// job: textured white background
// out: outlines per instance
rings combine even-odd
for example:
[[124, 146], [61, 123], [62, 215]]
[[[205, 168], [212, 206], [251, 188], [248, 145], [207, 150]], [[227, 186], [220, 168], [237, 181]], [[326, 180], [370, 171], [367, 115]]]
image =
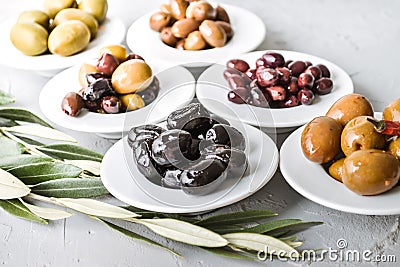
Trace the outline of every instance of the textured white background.
[[[372, 102], [378, 112], [393, 99], [400, 97], [400, 76], [398, 72], [400, 57], [398, 50], [400, 39], [400, 2], [393, 0], [374, 1], [370, 0], [306, 0], [300, 1], [278, 0], [261, 0], [235, 1], [221, 0], [221, 2], [233, 4], [247, 8], [260, 16], [267, 26], [267, 37], [259, 49], [281, 49], [301, 51], [323, 57], [344, 68], [352, 76], [356, 92], [366, 95]], [[79, 215], [44, 226], [17, 219], [0, 210], [0, 265], [11, 266], [230, 266], [261, 266], [261, 263], [251, 263], [222, 258], [192, 247], [163, 239], [156, 236], [142, 227], [129, 226], [132, 230], [137, 230], [149, 237], [169, 246], [185, 256], [182, 260], [160, 249], [127, 238], [84, 216]], [[345, 238], [348, 242], [348, 248], [362, 250], [370, 249], [376, 254], [395, 254], [400, 262], [400, 228], [398, 216], [364, 216], [348, 214], [320, 206], [302, 197], [289, 187], [279, 172], [268, 185], [253, 196], [238, 203], [225, 208], [219, 212], [237, 211], [247, 209], [269, 209], [280, 213], [279, 218], [295, 218], [324, 221], [324, 225], [305, 232], [298, 237], [306, 241], [306, 248], [336, 247], [336, 241], [340, 238]], [[47, 79], [30, 72], [11, 69], [0, 66], [0, 77], [9, 79], [11, 83], [11, 91], [18, 99], [16, 105], [26, 107], [40, 114], [38, 103], [38, 94]], [[127, 27], [138, 17], [158, 7], [164, 0], [139, 1], [117, 0], [109, 0], [109, 14], [120, 16]], [[11, 1], [0, 0], [0, 22], [32, 6], [40, 6], [42, 1], [23, 0]], [[103, 153], [111, 146], [112, 142], [95, 136], [66, 130], [83, 145]], [[314, 266], [334, 266], [333, 262], [310, 264]], [[355, 266], [355, 262], [340, 262], [341, 266]], [[307, 262], [287, 264], [291, 265], [308, 266]], [[377, 263], [362, 263], [363, 266], [377, 265]], [[395, 266], [395, 263], [386, 263], [381, 266]], [[272, 265], [281, 266], [284, 264], [276, 261]], [[279, 136], [279, 144], [286, 136]]]

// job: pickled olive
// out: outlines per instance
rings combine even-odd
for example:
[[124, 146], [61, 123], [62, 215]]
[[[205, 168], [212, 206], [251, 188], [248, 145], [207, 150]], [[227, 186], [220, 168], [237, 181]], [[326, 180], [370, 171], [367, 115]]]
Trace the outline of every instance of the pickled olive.
[[284, 67], [285, 62], [284, 58], [281, 54], [274, 52], [267, 51], [262, 57], [264, 61], [264, 66], [271, 68]]
[[231, 59], [226, 63], [226, 67], [228, 68], [232, 68], [237, 70], [243, 73], [244, 73], [250, 68], [249, 64], [245, 61], [240, 59]]
[[213, 47], [222, 47], [226, 44], [227, 40], [227, 36], [223, 28], [211, 20], [204, 20], [199, 27], [199, 29], [203, 37], [208, 44]]
[[229, 92], [228, 95], [228, 99], [232, 102], [238, 104], [243, 104], [248, 102], [251, 98], [251, 97], [250, 93], [248, 89], [243, 87], [239, 87], [241, 88], [238, 88]]
[[101, 106], [104, 111], [109, 114], [114, 114], [119, 113], [121, 107], [121, 103], [118, 97], [114, 96], [107, 96], [102, 99], [102, 102]]
[[236, 74], [232, 74], [227, 80], [229, 86], [231, 90], [235, 90], [236, 89], [245, 87], [249, 85], [250, 83], [248, 78], [247, 80], [244, 76]]
[[121, 63], [127, 60], [127, 52], [126, 48], [122, 45], [107, 45], [109, 46], [105, 46], [100, 49], [99, 53], [100, 57], [103, 53], [108, 53], [114, 56], [118, 59], [119, 63]]
[[191, 4], [194, 7], [190, 9], [191, 13], [186, 12], [186, 14], [195, 19], [199, 21], [208, 20], [214, 20], [216, 16], [216, 11], [212, 5], [204, 1], [195, 1], [197, 2], [192, 2], [189, 6], [189, 8]]
[[108, 4], [107, 0], [80, 0], [79, 3], [78, 8], [94, 16], [100, 24], [105, 20], [107, 14], [108, 8]]
[[87, 87], [89, 84], [86, 77], [88, 73], [96, 73], [97, 71], [97, 67], [94, 65], [89, 64], [87, 63], [83, 63], [80, 68], [79, 71], [78, 77], [81, 87]]
[[324, 77], [316, 81], [315, 86], [315, 90], [317, 94], [322, 95], [328, 94], [332, 91], [333, 87], [333, 83], [331, 79], [329, 78]]
[[150, 18], [150, 25], [151, 29], [160, 32], [164, 27], [169, 26], [169, 25], [171, 21], [171, 16], [168, 14], [161, 11], [154, 13]]
[[44, 0], [43, 6], [44, 8], [45, 13], [51, 18], [54, 18], [58, 12], [59, 12], [64, 9], [71, 7], [75, 4], [75, 0]]
[[200, 31], [192, 31], [187, 37], [184, 44], [184, 49], [187, 50], [200, 50], [205, 48], [207, 44], [206, 43], [201, 34]]
[[152, 146], [152, 152], [153, 158], [157, 164], [162, 165], [172, 165], [179, 168], [187, 164], [188, 160], [186, 155], [190, 153], [191, 148], [192, 136], [187, 132], [182, 130], [174, 129], [163, 132], [153, 141]]
[[207, 132], [206, 136], [206, 140], [210, 140], [216, 144], [220, 144], [229, 146], [241, 150], [245, 150], [246, 146], [245, 138], [244, 137], [241, 132], [240, 132], [235, 128], [231, 126], [219, 124], [216, 124], [212, 126], [212, 128]]
[[98, 71], [105, 74], [105, 75], [110, 76], [112, 75], [119, 65], [119, 60], [113, 55], [106, 52], [104, 52], [98, 60], [96, 66]]
[[134, 53], [131, 53], [126, 57], [126, 61], [133, 59], [138, 59], [144, 61], [145, 61], [144, 58], [139, 55]]
[[321, 71], [321, 77], [331, 78], [330, 77], [331, 75], [329, 70], [326, 66], [321, 64], [317, 64], [316, 67], [318, 67]]
[[230, 19], [228, 14], [224, 8], [219, 5], [216, 8], [216, 20], [219, 21], [223, 21], [229, 23], [230, 23]]
[[173, 35], [177, 38], [186, 38], [190, 33], [199, 29], [200, 22], [199, 22], [194, 19], [184, 18], [186, 19], [181, 19], [175, 22], [172, 26], [171, 31]]
[[86, 101], [95, 101], [100, 99], [106, 96], [110, 96], [115, 95], [115, 91], [113, 89], [110, 84], [110, 81], [107, 79], [99, 79], [94, 82], [87, 87], [85, 89], [83, 93], [83, 99]]
[[189, 132], [193, 138], [201, 140], [205, 140], [206, 139], [206, 135], [208, 131], [214, 124], [213, 120], [209, 117], [195, 117], [188, 121], [182, 128], [182, 130]]
[[256, 73], [257, 81], [262, 87], [266, 87], [273, 86], [277, 84], [279, 80], [279, 75], [277, 71], [275, 69], [263, 67], [258, 67]]
[[171, 113], [167, 118], [167, 128], [170, 129], [182, 129], [184, 125], [188, 122], [197, 117], [205, 117], [209, 116], [209, 113], [198, 103], [192, 103], [185, 107], [177, 110]]
[[388, 152], [389, 152], [394, 156], [400, 161], [400, 138], [397, 137], [390, 141], [388, 148]]
[[297, 98], [300, 102], [301, 103], [305, 105], [311, 105], [313, 102], [315, 98], [315, 97], [314, 93], [310, 90], [306, 89], [301, 89], [297, 94]]
[[177, 20], [184, 19], [186, 15], [186, 10], [189, 4], [190, 3], [185, 0], [170, 0], [169, 5], [171, 13], [172, 16]]
[[305, 71], [305, 73], [310, 74], [313, 76], [315, 81], [319, 80], [322, 76], [322, 72], [321, 72], [320, 68], [319, 68], [315, 66], [309, 66]]
[[292, 78], [291, 73], [289, 69], [285, 67], [277, 67], [276, 70], [278, 72], [279, 76], [279, 83], [283, 85], [289, 85], [289, 84], [292, 80]]
[[49, 23], [50, 19], [48, 15], [44, 12], [39, 10], [29, 10], [21, 12], [17, 20], [17, 23], [36, 23], [42, 26], [46, 29], [50, 28], [49, 27]]
[[231, 24], [228, 23], [223, 21], [215, 21], [216, 24], [222, 28], [225, 32], [227, 37], [227, 41], [229, 41], [234, 36], [234, 32], [232, 28]]
[[288, 108], [298, 106], [300, 102], [299, 101], [296, 96], [292, 95], [290, 96], [285, 100], [284, 100], [280, 103], [280, 107], [284, 108]]
[[281, 86], [273, 86], [266, 88], [266, 90], [273, 101], [282, 101], [286, 99], [286, 90]]
[[138, 147], [139, 143], [145, 140], [153, 140], [158, 137], [161, 133], [165, 131], [164, 129], [158, 126], [150, 124], [146, 124], [148, 125], [143, 125], [131, 128], [129, 132], [128, 133], [128, 143], [131, 147], [131, 148], [135, 150]]
[[148, 64], [142, 60], [138, 59], [132, 59], [124, 62], [119, 65], [113, 73], [111, 81], [113, 87], [117, 93], [122, 94], [128, 94], [133, 93], [144, 90], [152, 83], [153, 77], [152, 70]]
[[42, 26], [36, 23], [30, 22], [25, 22], [23, 23], [18, 23], [12, 26], [10, 33], [10, 39], [14, 47], [16, 48], [24, 54], [30, 56], [34, 56], [39, 55], [43, 53], [47, 50], [48, 44], [48, 33], [46, 29]]
[[298, 85], [300, 88], [311, 89], [313, 89], [312, 88], [314, 84], [314, 78], [311, 74], [305, 73], [303, 73], [299, 75], [298, 80]]
[[245, 74], [246, 74], [246, 77], [247, 75], [250, 79], [251, 80], [253, 81], [257, 79], [256, 73], [256, 69], [248, 69]]
[[256, 85], [255, 87], [251, 87], [250, 92], [251, 97], [247, 102], [248, 104], [259, 107], [269, 107], [269, 102], [271, 98], [270, 99], [269, 95], [265, 95]]
[[90, 85], [91, 84], [100, 79], [106, 79], [110, 80], [108, 79], [110, 78], [103, 73], [95, 72], [91, 72], [86, 74], [86, 84]]
[[151, 142], [145, 141], [139, 143], [137, 148], [134, 152], [134, 156], [136, 163], [136, 165], [140, 173], [141, 173], [148, 179], [152, 182], [156, 184], [160, 184], [161, 183], [162, 175], [163, 175], [162, 171], [157, 165], [152, 158], [151, 153]]
[[82, 98], [79, 94], [73, 92], [69, 92], [63, 99], [61, 105], [63, 112], [68, 115], [74, 117], [78, 115], [81, 111], [84, 106], [84, 102]]
[[166, 4], [164, 3], [160, 5], [160, 10], [165, 13], [170, 14], [171, 14], [171, 9], [169, 4]]
[[289, 64], [288, 67], [290, 70], [293, 76], [297, 77], [306, 70], [307, 66], [306, 65], [303, 61], [294, 61]]
[[92, 15], [84, 11], [74, 8], [68, 8], [60, 11], [55, 17], [53, 21], [53, 25], [57, 26], [67, 21], [74, 20], [78, 20], [82, 22], [89, 28], [90, 32], [90, 39], [94, 39], [97, 34], [98, 30], [99, 27], [98, 22]]
[[127, 111], [133, 111], [144, 107], [145, 105], [145, 103], [141, 96], [137, 95], [139, 94], [131, 93], [133, 94], [129, 94], [121, 95], [120, 98], [122, 105], [123, 108]]
[[298, 84], [298, 80], [297, 77], [291, 77], [290, 84], [289, 82], [288, 89], [289, 93], [293, 95], [297, 95], [297, 94], [299, 90]]
[[178, 41], [178, 38], [175, 37], [172, 32], [171, 27], [164, 27], [161, 32], [160, 37], [161, 35], [161, 40], [166, 44], [172, 47], [175, 47]]
[[343, 176], [343, 167], [345, 159], [345, 157], [334, 162], [329, 168], [329, 173], [332, 177], [341, 182], [342, 182]]

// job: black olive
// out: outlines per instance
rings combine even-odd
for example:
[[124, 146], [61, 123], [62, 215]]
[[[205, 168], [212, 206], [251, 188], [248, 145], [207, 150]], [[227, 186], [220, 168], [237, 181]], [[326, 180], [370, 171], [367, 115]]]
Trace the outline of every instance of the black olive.
[[83, 99], [86, 101], [96, 101], [106, 96], [111, 96], [116, 94], [112, 87], [110, 83], [110, 80], [106, 79], [98, 79], [87, 87], [85, 89], [83, 92]]
[[190, 133], [192, 137], [201, 140], [205, 140], [207, 131], [214, 125], [212, 119], [208, 117], [197, 117], [189, 120], [181, 129]]
[[139, 144], [142, 140], [153, 139], [157, 138], [163, 131], [166, 131], [161, 127], [155, 125], [149, 124], [148, 125], [144, 125], [131, 128], [128, 134], [128, 143], [132, 149], [133, 147], [134, 151], [138, 146]]
[[242, 150], [244, 150], [246, 146], [245, 140], [244, 137], [241, 132], [240, 132], [235, 128], [231, 126], [219, 124], [216, 124], [208, 131], [206, 135], [206, 139], [212, 141], [216, 144], [220, 144], [225, 145]]
[[103, 73], [97, 72], [90, 72], [92, 73], [87, 73], [86, 76], [86, 80], [88, 84], [89, 85], [100, 79], [108, 79], [110, 78]]
[[170, 129], [182, 129], [185, 124], [190, 121], [194, 118], [199, 117], [209, 117], [209, 113], [203, 108], [201, 104], [197, 103], [192, 103], [185, 107], [177, 110], [173, 112], [168, 116], [167, 121], [167, 128]]
[[134, 153], [134, 157], [136, 161], [139, 172], [143, 174], [148, 180], [156, 184], [161, 185], [161, 180], [164, 174], [162, 169], [155, 163], [151, 156], [150, 144], [146, 141], [142, 141], [137, 148]]
[[177, 189], [181, 187], [180, 179], [181, 173], [182, 175], [183, 170], [175, 168], [171, 168], [173, 169], [167, 169], [161, 180], [161, 185], [165, 187]]
[[149, 87], [142, 91], [136, 93], [140, 96], [141, 96], [146, 105], [147, 105], [154, 101], [154, 100], [158, 95], [160, 89], [159, 80], [155, 77], [154, 77], [152, 82]]

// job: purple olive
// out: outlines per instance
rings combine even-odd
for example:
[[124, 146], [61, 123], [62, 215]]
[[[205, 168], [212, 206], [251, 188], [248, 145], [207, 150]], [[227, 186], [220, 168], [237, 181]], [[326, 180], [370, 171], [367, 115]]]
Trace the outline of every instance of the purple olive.
[[276, 72], [277, 71], [279, 75], [279, 79], [280, 83], [284, 85], [288, 85], [290, 83], [291, 79], [291, 73], [289, 69], [285, 67], [280, 67], [276, 68]]
[[288, 67], [289, 67], [293, 76], [297, 77], [302, 73], [304, 72], [307, 67], [305, 63], [302, 61], [293, 61], [295, 62], [291, 62]]
[[263, 87], [267, 87], [276, 85], [277, 84], [279, 80], [279, 76], [278, 72], [274, 69], [271, 68], [259, 67], [256, 72], [257, 80], [259, 84]]
[[315, 80], [313, 76], [311, 74], [307, 73], [303, 73], [299, 75], [298, 80], [298, 86], [301, 88], [313, 89], [311, 88], [314, 86], [314, 82]]
[[78, 94], [74, 92], [70, 92], [63, 98], [61, 106], [64, 113], [70, 116], [74, 117], [78, 115], [84, 106], [84, 102], [81, 96]]
[[313, 66], [309, 66], [305, 71], [305, 73], [311, 74], [314, 77], [315, 81], [321, 78], [322, 73], [319, 67]]
[[297, 97], [300, 102], [305, 105], [311, 105], [314, 100], [314, 94], [311, 90], [305, 89], [303, 89], [299, 91]]
[[103, 73], [108, 76], [111, 76], [117, 67], [118, 67], [119, 63], [118, 59], [113, 55], [106, 52], [101, 55], [101, 56], [98, 60], [96, 66], [99, 72]]
[[256, 79], [257, 79], [256, 73], [256, 69], [248, 69], [245, 74], [247, 74], [245, 75], [251, 79], [249, 80], [253, 80], [252, 81]]
[[284, 57], [280, 54], [275, 52], [266, 52], [262, 57], [264, 60], [265, 64], [264, 66], [272, 68], [283, 67], [285, 63]]
[[229, 60], [226, 65], [228, 68], [232, 68], [241, 71], [243, 73], [244, 73], [250, 68], [249, 64], [245, 61], [240, 59], [231, 59], [233, 60]]
[[321, 70], [322, 76], [323, 77], [331, 78], [330, 77], [331, 75], [329, 70], [326, 66], [321, 64], [317, 64], [316, 67], [317, 67]]
[[229, 92], [228, 95], [228, 97], [229, 101], [230, 101], [237, 104], [241, 104], [246, 103], [250, 96], [249, 91], [247, 88], [245, 88], [241, 87], [243, 88], [238, 88]]
[[107, 96], [103, 98], [101, 106], [106, 113], [113, 114], [119, 113], [120, 108], [121, 106], [121, 102], [120, 102], [118, 97], [114, 96]]
[[316, 81], [315, 89], [317, 94], [322, 95], [328, 94], [332, 91], [333, 87], [333, 83], [331, 79], [329, 78], [324, 77]]
[[227, 81], [229, 86], [232, 90], [236, 89], [240, 87], [244, 87], [249, 84], [247, 81], [245, 81], [244, 77], [240, 75], [236, 74], [232, 74], [231, 77], [229, 77]]
[[281, 86], [273, 86], [266, 88], [266, 89], [270, 96], [273, 101], [281, 101], [285, 99], [286, 97], [286, 90]]
[[298, 82], [298, 78], [296, 77], [292, 77], [290, 82], [288, 86], [288, 90], [290, 94], [297, 95], [298, 92], [300, 88], [299, 89]]
[[289, 99], [280, 102], [280, 107], [283, 108], [287, 108], [294, 107], [299, 105], [299, 101], [296, 96], [292, 95], [287, 98]]

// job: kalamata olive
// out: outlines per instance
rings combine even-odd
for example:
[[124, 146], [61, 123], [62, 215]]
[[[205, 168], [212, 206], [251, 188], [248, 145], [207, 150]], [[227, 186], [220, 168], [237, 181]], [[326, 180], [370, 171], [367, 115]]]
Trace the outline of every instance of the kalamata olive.
[[103, 73], [108, 76], [111, 76], [117, 67], [118, 67], [119, 63], [118, 59], [113, 55], [105, 52], [101, 56], [98, 60], [96, 66], [99, 72]]
[[192, 139], [191, 134], [187, 132], [182, 130], [175, 129], [169, 130], [162, 133], [153, 141], [152, 146], [152, 156], [155, 162], [160, 165], [172, 165], [179, 168], [183, 164], [187, 164], [188, 158], [187, 160], [186, 155], [190, 153]]
[[206, 138], [206, 134], [209, 129], [213, 126], [213, 122], [211, 118], [207, 117], [196, 117], [191, 119], [182, 127], [182, 131], [183, 130], [190, 133], [192, 137], [196, 139], [203, 140]]
[[296, 77], [291, 77], [291, 80], [288, 86], [288, 90], [290, 94], [297, 95], [298, 92], [300, 88], [298, 86], [298, 78]]
[[231, 126], [219, 124], [216, 124], [212, 126], [212, 128], [207, 132], [206, 136], [206, 140], [208, 140], [212, 141], [216, 144], [220, 144], [225, 145], [236, 148], [241, 150], [245, 150], [246, 144], [245, 139], [242, 133], [235, 128]]
[[165, 13], [161, 11], [154, 13], [150, 18], [150, 28], [156, 31], [160, 32], [162, 29], [170, 24], [171, 20], [172, 19], [170, 14]]
[[161, 185], [161, 181], [163, 174], [163, 172], [161, 168], [156, 164], [152, 158], [151, 153], [151, 145], [150, 143], [146, 141], [142, 141], [144, 142], [140, 142], [137, 148], [134, 152], [134, 156], [136, 163], [137, 168], [141, 174], [142, 174], [150, 181], [156, 184]]
[[228, 41], [233, 37], [234, 33], [233, 28], [232, 30], [231, 24], [228, 23], [224, 21], [216, 21], [215, 23], [222, 28], [225, 32], [227, 37], [227, 41]]
[[279, 82], [283, 85], [288, 85], [290, 83], [291, 79], [291, 73], [289, 69], [285, 67], [279, 67], [275, 69], [278, 72], [279, 76]]
[[89, 85], [96, 81], [96, 80], [103, 79], [108, 79], [110, 78], [103, 73], [95, 72], [90, 72], [92, 73], [87, 73], [86, 76], [86, 80], [88, 85]]
[[229, 101], [230, 101], [237, 104], [242, 104], [247, 102], [250, 97], [251, 97], [248, 89], [243, 87], [230, 91], [228, 94], [228, 97]]
[[183, 170], [176, 168], [167, 168], [161, 180], [161, 186], [174, 189], [180, 189], [181, 185], [180, 181], [180, 177], [183, 171]]
[[308, 61], [306, 61], [304, 62], [307, 68], [313, 65], [312, 62]]
[[248, 104], [259, 107], [265, 107], [263, 108], [269, 107], [269, 99], [271, 98], [266, 98], [262, 91], [257, 87], [255, 86], [256, 87], [251, 87], [250, 92], [251, 97], [247, 102]]
[[289, 95], [289, 98], [281, 102], [280, 103], [280, 107], [283, 108], [287, 108], [294, 107], [299, 105], [299, 101], [295, 95], [291, 95], [290, 97]]
[[228, 176], [230, 179], [235, 178], [242, 177], [247, 167], [247, 161], [246, 154], [241, 150], [222, 145], [217, 144], [208, 147], [202, 150], [202, 158], [207, 159], [218, 159], [222, 161], [227, 167]]
[[202, 195], [207, 194], [215, 190], [227, 177], [227, 172], [225, 172], [226, 167], [220, 160], [216, 159], [206, 159], [208, 160], [203, 160], [183, 171], [180, 177], [182, 188], [183, 191], [188, 194]]
[[317, 94], [322, 95], [328, 94], [332, 91], [333, 87], [333, 83], [331, 79], [329, 78], [324, 77], [316, 81], [315, 87], [316, 91]]
[[121, 102], [120, 102], [118, 97], [114, 96], [105, 96], [102, 100], [102, 102], [101, 106], [106, 113], [110, 114], [114, 114], [119, 113], [121, 106]]
[[126, 59], [127, 60], [135, 59], [139, 59], [145, 61], [140, 55], [134, 53], [130, 53], [130, 55], [129, 53]]
[[298, 92], [297, 97], [298, 99], [302, 104], [307, 105], [311, 105], [314, 100], [314, 93], [310, 90], [306, 89], [302, 89]]
[[245, 74], [248, 75], [246, 76], [250, 78], [250, 80], [254, 81], [253, 80], [257, 79], [256, 73], [256, 69], [248, 69]]
[[256, 73], [258, 83], [263, 87], [267, 87], [276, 85], [278, 83], [279, 79], [279, 75], [277, 71], [275, 69], [263, 67], [258, 67]]
[[[204, 140], [194, 139], [192, 139], [192, 140], [189, 152], [184, 156], [189, 159], [191, 161], [195, 161], [199, 159], [200, 155], [200, 146], [203, 146], [203, 142], [205, 142]], [[195, 162], [189, 162], [187, 166], [189, 166]]]
[[302, 61], [294, 61], [289, 64], [289, 66], [288, 66], [293, 76], [297, 77], [302, 73], [304, 72], [306, 68], [306, 64]]
[[280, 54], [275, 52], [267, 52], [261, 57], [264, 59], [265, 63], [264, 67], [265, 66], [271, 68], [283, 67], [285, 63], [284, 57]]
[[88, 101], [95, 101], [100, 99], [106, 96], [110, 96], [115, 95], [115, 92], [111, 86], [110, 81], [111, 80], [105, 79], [98, 79], [87, 87], [85, 89], [83, 93], [83, 100]]
[[290, 63], [294, 62], [292, 61], [294, 60], [287, 60], [284, 65], [284, 67], [289, 68]]
[[186, 123], [194, 118], [199, 117], [208, 117], [209, 115], [208, 111], [204, 109], [204, 108], [201, 104], [197, 103], [193, 103], [186, 106], [171, 113], [167, 118], [167, 128], [170, 129], [182, 129], [183, 127]]
[[325, 77], [330, 78], [331, 75], [329, 70], [326, 66], [321, 64], [317, 64], [316, 67], [318, 67], [321, 71], [322, 77]]
[[145, 105], [147, 105], [153, 102], [154, 100], [158, 95], [160, 87], [158, 78], [156, 77], [154, 77], [152, 82], [148, 88], [147, 88], [143, 91], [137, 92], [138, 95], [140, 95], [145, 103]]
[[243, 73], [244, 73], [250, 68], [249, 64], [245, 61], [240, 59], [232, 59], [228, 61], [226, 65], [228, 69], [229, 68], [233, 68], [242, 72]]
[[311, 74], [314, 77], [315, 81], [321, 78], [322, 73], [319, 67], [313, 66], [309, 66], [305, 71], [305, 73]]
[[229, 77], [227, 81], [229, 86], [232, 90], [234, 90], [241, 87], [245, 87], [250, 83], [249, 80], [250, 79], [245, 79], [245, 77], [237, 74], [232, 74], [231, 77]]
[[313, 85], [314, 87], [314, 80], [315, 82], [314, 76], [308, 73], [303, 73], [299, 75], [298, 80], [298, 86], [301, 88], [312, 89]]
[[286, 89], [281, 86], [272, 86], [267, 88], [266, 89], [266, 90], [270, 96], [273, 101], [283, 101], [286, 97]]
[[208, 116], [212, 119], [213, 123], [213, 125], [216, 124], [221, 124], [230, 125], [230, 123], [225, 119], [213, 113]]
[[266, 64], [264, 59], [262, 58], [258, 58], [255, 63], [256, 65], [256, 69], [258, 69], [260, 67], [266, 67]]
[[74, 92], [69, 92], [63, 99], [61, 105], [62, 109], [64, 113], [70, 116], [74, 117], [78, 115], [84, 106], [84, 102], [81, 96], [78, 94]]
[[216, 8], [216, 20], [219, 21], [223, 21], [229, 23], [230, 23], [230, 19], [229, 16], [224, 8], [219, 5]]
[[165, 131], [164, 129], [158, 126], [150, 124], [146, 124], [148, 125], [143, 125], [131, 128], [128, 134], [128, 138], [127, 139], [129, 144], [131, 148], [135, 150], [138, 146], [141, 141], [146, 140], [153, 140], [158, 137], [161, 133]]

